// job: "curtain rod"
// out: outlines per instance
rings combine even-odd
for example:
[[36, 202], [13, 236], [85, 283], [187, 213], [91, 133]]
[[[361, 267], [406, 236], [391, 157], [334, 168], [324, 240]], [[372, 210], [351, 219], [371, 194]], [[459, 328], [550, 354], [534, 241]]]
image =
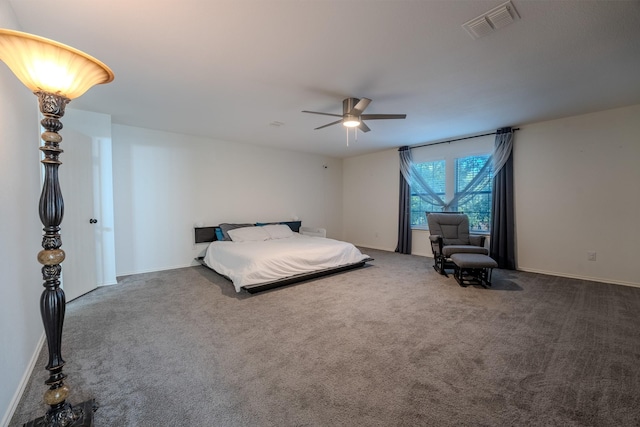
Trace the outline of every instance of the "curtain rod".
[[[409, 146], [410, 149], [424, 147], [428, 146], [454, 142], [464, 140], [480, 137], [492, 135], [495, 135], [499, 132], [490, 132], [492, 133], [487, 133], [479, 135], [471, 136], [444, 141], [424, 144], [419, 145]], [[516, 131], [520, 130], [520, 128], [513, 128], [512, 131]]]

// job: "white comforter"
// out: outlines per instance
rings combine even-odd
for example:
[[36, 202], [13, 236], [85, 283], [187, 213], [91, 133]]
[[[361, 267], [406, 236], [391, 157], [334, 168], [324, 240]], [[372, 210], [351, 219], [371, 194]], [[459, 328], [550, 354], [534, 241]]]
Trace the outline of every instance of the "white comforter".
[[204, 260], [207, 265], [219, 273], [231, 279], [237, 292], [244, 286], [261, 283], [265, 283], [303, 273], [311, 272], [356, 263], [369, 258], [363, 254], [351, 243], [325, 238], [300, 235], [295, 233], [292, 237], [262, 241], [237, 242], [227, 241], [213, 241], [207, 249]]

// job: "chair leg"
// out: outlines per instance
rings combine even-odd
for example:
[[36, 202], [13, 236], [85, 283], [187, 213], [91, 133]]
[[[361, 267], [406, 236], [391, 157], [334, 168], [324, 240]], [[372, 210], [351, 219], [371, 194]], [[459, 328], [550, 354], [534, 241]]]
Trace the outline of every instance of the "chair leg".
[[486, 268], [482, 270], [484, 270], [483, 279], [484, 282], [487, 287], [491, 287], [492, 268]]
[[492, 268], [461, 268], [455, 265], [454, 270], [454, 277], [460, 286], [465, 287], [469, 285], [479, 285], [486, 288], [491, 287], [491, 282]]
[[444, 267], [445, 261], [444, 257], [440, 255], [434, 255], [434, 264], [433, 266], [436, 271], [440, 274], [446, 276], [444, 277], [448, 277]]
[[463, 269], [459, 268], [456, 264], [454, 270], [454, 277], [460, 286], [465, 287], [467, 286], [467, 282], [466, 284], [463, 277]]

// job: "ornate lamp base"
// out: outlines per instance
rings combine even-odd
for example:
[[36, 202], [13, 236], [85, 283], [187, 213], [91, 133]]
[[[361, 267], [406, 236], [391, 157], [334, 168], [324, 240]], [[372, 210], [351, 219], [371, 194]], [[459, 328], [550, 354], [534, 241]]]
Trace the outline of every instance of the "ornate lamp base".
[[40, 309], [43, 321], [49, 353], [49, 359], [46, 368], [49, 372], [49, 376], [45, 383], [49, 388], [44, 394], [44, 402], [51, 407], [44, 416], [25, 424], [25, 426], [60, 427], [93, 427], [93, 413], [96, 408], [95, 401], [91, 400], [73, 406], [66, 401], [71, 389], [64, 382], [66, 376], [62, 371], [65, 364], [61, 351], [62, 333], [66, 302], [64, 292], [60, 286], [61, 264], [65, 258], [65, 254], [61, 247], [60, 226], [64, 211], [64, 204], [59, 184], [58, 168], [61, 163], [58, 156], [64, 151], [59, 147], [62, 137], [57, 133], [63, 126], [59, 119], [64, 115], [65, 106], [71, 100], [60, 95], [37, 90], [40, 109], [43, 117], [41, 124], [45, 131], [41, 136], [45, 144], [39, 148], [44, 154], [41, 162], [44, 166], [44, 178], [39, 207], [40, 218], [44, 227], [42, 244], [43, 250], [38, 253], [38, 260], [42, 265], [43, 284], [44, 288], [40, 302]]
[[66, 403], [66, 407], [61, 408], [57, 411], [51, 410], [44, 416], [36, 419], [24, 424], [24, 427], [94, 427], [93, 412], [98, 409], [94, 399], [72, 406]]

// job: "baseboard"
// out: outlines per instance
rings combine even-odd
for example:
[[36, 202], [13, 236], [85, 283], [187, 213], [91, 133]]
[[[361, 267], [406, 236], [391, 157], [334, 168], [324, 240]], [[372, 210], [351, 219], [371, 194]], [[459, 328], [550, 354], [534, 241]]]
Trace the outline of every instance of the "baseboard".
[[109, 286], [116, 285], [118, 284], [117, 280], [113, 280], [115, 281], [106, 282], [98, 285], [97, 287]]
[[[640, 287], [640, 283], [629, 282], [612, 279], [577, 275], [563, 273], [543, 270], [517, 267], [517, 271], [529, 272], [534, 273], [567, 278], [577, 279], [602, 283], [626, 286], [635, 287]], [[354, 244], [357, 246], [363, 248], [368, 248], [392, 252], [389, 248], [377, 247], [369, 245], [364, 245]], [[433, 258], [433, 255], [429, 253], [422, 253], [419, 251], [411, 253], [412, 255], [421, 256], [429, 258]]]
[[[602, 283], [613, 284], [634, 287], [640, 287], [640, 283], [636, 283], [616, 280], [612, 279], [575, 275], [529, 268], [516, 267], [518, 271], [528, 272], [554, 276], [591, 281]], [[131, 275], [148, 273], [196, 266], [201, 265], [194, 261], [191, 264], [169, 267], [153, 270], [147, 270], [128, 273], [119, 273], [116, 277], [122, 277]], [[390, 252], [394, 252], [394, 249], [369, 245], [361, 245], [356, 243], [355, 246], [362, 248], [366, 253], [366, 248], [368, 248]], [[433, 258], [432, 254], [414, 253], [411, 255], [422, 256], [428, 258]]]
[[518, 267], [517, 270], [519, 271], [528, 272], [547, 275], [568, 278], [577, 279], [596, 282], [610, 284], [620, 285], [634, 287], [640, 287], [640, 283], [636, 283], [617, 280], [611, 279], [594, 277], [577, 275], [534, 269]]
[[177, 266], [165, 267], [154, 269], [150, 269], [131, 272], [116, 273], [116, 279], [119, 280], [119, 278], [133, 275], [158, 272], [177, 269], [191, 267], [196, 266], [201, 264], [194, 262], [187, 264]]
[[412, 251], [411, 255], [421, 256], [427, 258], [433, 258], [433, 253], [431, 252], [424, 252], [417, 250], [419, 251]]
[[354, 247], [355, 246], [359, 248], [364, 248], [366, 251], [366, 248], [368, 248], [385, 251], [390, 252], [394, 252], [395, 248], [393, 249], [382, 247], [375, 246], [367, 244], [360, 244], [354, 243]]
[[23, 394], [29, 379], [31, 376], [35, 367], [37, 360], [46, 340], [46, 336], [43, 332], [33, 353], [26, 370], [23, 375], [23, 376], [6, 412], [0, 424], [3, 427], [7, 426], [12, 418]]
[[[395, 248], [392, 249], [387, 247], [383, 247], [361, 244], [353, 244], [356, 246], [363, 249], [365, 252], [367, 248], [389, 252], [395, 252]], [[420, 251], [413, 251], [410, 255], [420, 256], [428, 258], [433, 258], [433, 254], [429, 252], [430, 253], [424, 253]]]

